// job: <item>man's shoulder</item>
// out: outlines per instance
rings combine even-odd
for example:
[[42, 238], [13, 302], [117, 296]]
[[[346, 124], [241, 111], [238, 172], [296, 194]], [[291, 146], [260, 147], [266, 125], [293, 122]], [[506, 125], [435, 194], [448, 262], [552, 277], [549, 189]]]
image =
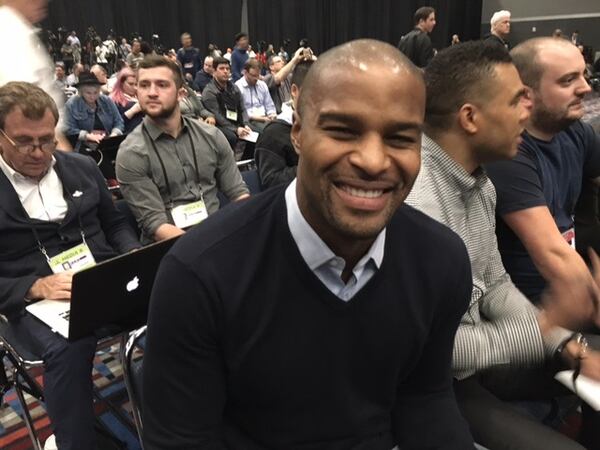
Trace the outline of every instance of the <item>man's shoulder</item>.
[[134, 152], [142, 154], [147, 154], [148, 152], [146, 141], [146, 137], [143, 131], [143, 122], [140, 124], [130, 132], [120, 145], [117, 154], [117, 159], [119, 156], [129, 152]]
[[203, 97], [207, 94], [212, 95], [216, 95], [220, 92], [216, 86], [214, 79], [211, 79], [206, 85], [202, 91], [202, 95]]
[[411, 206], [405, 203], [397, 210], [389, 224], [388, 227], [394, 233], [400, 234], [402, 241], [412, 243], [411, 245], [418, 247], [422, 249], [429, 248], [433, 251], [438, 252], [449, 248], [464, 248], [464, 244], [461, 238], [447, 226], [430, 217], [426, 214]]
[[76, 152], [68, 151], [57, 151], [53, 154], [56, 160], [59, 167], [66, 166], [71, 166], [69, 167], [77, 166], [80, 168], [87, 170], [94, 169], [96, 166], [93, 159], [85, 155], [80, 154]]
[[184, 116], [183, 119], [186, 125], [192, 129], [196, 133], [200, 134], [204, 136], [215, 144], [221, 132], [216, 126], [209, 125], [203, 122], [193, 118]]

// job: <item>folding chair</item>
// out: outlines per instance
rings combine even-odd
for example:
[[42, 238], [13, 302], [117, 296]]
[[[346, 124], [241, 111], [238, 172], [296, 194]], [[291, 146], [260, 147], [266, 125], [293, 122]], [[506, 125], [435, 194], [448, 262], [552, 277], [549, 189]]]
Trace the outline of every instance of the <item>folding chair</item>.
[[142, 397], [143, 359], [136, 361], [133, 360], [133, 356], [136, 349], [143, 349], [145, 343], [146, 325], [140, 328], [131, 332], [125, 344], [121, 346], [120, 358], [122, 363], [124, 380], [131, 404], [132, 408], [132, 413], [142, 449], [143, 449], [142, 433], [143, 429], [142, 416]]
[[[21, 344], [14, 335], [10, 326], [4, 316], [0, 315], [0, 406], [5, 394], [12, 389], [15, 390], [22, 412], [22, 416], [28, 431], [33, 450], [43, 450], [43, 449], [34, 426], [34, 422], [29, 412], [24, 393], [28, 394], [40, 401], [44, 402], [43, 388], [30, 373], [32, 369], [45, 367], [41, 356], [35, 354], [32, 350]], [[126, 333], [119, 336], [112, 336], [99, 340], [97, 348], [109, 347], [118, 338], [121, 342], [121, 348], [125, 347]], [[98, 423], [96, 423], [96, 432], [120, 447], [124, 444]], [[6, 360], [10, 362], [10, 366], [5, 365]], [[94, 394], [98, 399], [96, 391]]]
[[[34, 423], [28, 410], [27, 404], [23, 393], [27, 393], [41, 401], [44, 401], [42, 386], [28, 373], [31, 369], [43, 367], [43, 362], [40, 356], [33, 353], [28, 349], [20, 345], [18, 341], [13, 335], [6, 319], [0, 315], [0, 405], [2, 404], [3, 397], [9, 390], [14, 388], [20, 405], [22, 410], [22, 416], [27, 428], [30, 439], [34, 450], [43, 450], [34, 427]], [[11, 367], [7, 368], [4, 363], [6, 358], [9, 362]]]

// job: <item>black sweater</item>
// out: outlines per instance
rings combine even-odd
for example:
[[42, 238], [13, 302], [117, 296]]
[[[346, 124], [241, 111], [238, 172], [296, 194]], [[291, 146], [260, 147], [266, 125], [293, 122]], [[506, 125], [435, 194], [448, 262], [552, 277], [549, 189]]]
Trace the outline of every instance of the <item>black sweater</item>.
[[291, 142], [290, 131], [291, 133], [291, 125], [282, 120], [275, 120], [267, 125], [260, 135], [256, 144], [255, 155], [255, 159], [261, 184], [265, 188], [274, 186], [282, 183], [287, 184], [295, 178], [299, 158]]
[[283, 188], [274, 188], [250, 200], [218, 212], [183, 236], [163, 261], [152, 294], [144, 369], [144, 437], [146, 449], [334, 449], [389, 450], [397, 443], [402, 449], [427, 448], [463, 450], [472, 447], [472, 441], [454, 400], [450, 364], [455, 331], [468, 303], [471, 291], [470, 263], [463, 242], [447, 228], [407, 206], [400, 207], [387, 228], [384, 259], [380, 270], [348, 303], [333, 295], [307, 267], [288, 229]]

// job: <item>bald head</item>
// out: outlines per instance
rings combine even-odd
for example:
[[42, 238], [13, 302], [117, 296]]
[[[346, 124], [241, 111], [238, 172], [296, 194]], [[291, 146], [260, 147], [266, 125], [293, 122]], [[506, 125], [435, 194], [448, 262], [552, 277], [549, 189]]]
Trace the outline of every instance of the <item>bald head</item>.
[[339, 74], [354, 70], [366, 73], [373, 71], [382, 72], [401, 79], [407, 77], [417, 78], [424, 87], [420, 70], [394, 46], [380, 41], [368, 39], [360, 39], [340, 45], [320, 55], [305, 78], [301, 94], [299, 98], [297, 112], [301, 117], [306, 108], [310, 107], [322, 95], [323, 89], [327, 90], [333, 88], [335, 81]]
[[523, 83], [527, 86], [533, 89], [538, 89], [541, 78], [546, 68], [545, 64], [549, 58], [551, 59], [554, 54], [559, 53], [577, 51], [576, 47], [569, 41], [550, 37], [541, 37], [527, 40], [513, 48], [510, 53], [514, 63], [518, 70]]

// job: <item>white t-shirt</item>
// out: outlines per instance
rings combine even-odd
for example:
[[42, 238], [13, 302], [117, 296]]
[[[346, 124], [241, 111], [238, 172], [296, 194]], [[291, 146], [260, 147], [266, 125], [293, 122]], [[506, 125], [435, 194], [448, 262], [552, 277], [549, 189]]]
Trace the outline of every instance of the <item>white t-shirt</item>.
[[62, 110], [64, 101], [63, 93], [58, 90], [54, 84], [54, 65], [37, 36], [36, 30], [19, 12], [8, 6], [0, 6], [0, 58], [3, 62], [0, 66], [0, 86], [12, 81], [26, 81], [35, 84], [50, 94], [57, 104], [58, 108]]

